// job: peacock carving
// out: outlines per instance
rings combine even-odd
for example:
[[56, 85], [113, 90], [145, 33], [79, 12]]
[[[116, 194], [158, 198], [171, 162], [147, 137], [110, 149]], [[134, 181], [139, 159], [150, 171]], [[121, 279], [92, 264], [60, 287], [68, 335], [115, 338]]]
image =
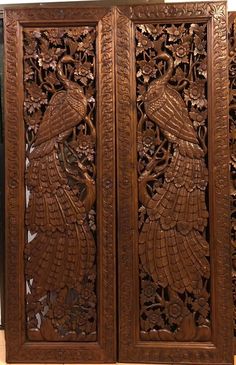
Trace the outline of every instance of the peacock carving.
[[[163, 75], [151, 81], [144, 96], [144, 106], [145, 112], [150, 121], [157, 125], [166, 140], [172, 147], [171, 155], [164, 164], [157, 166], [155, 154], [139, 177], [139, 199], [146, 209], [147, 215], [139, 235], [139, 252], [141, 263], [144, 269], [151, 277], [155, 283], [173, 292], [180, 294], [185, 292], [196, 293], [203, 288], [203, 278], [207, 279], [210, 275], [209, 262], [207, 258], [209, 254], [209, 246], [204, 234], [208, 223], [208, 213], [205, 200], [208, 177], [208, 172], [206, 167], [204, 147], [199, 139], [188, 114], [187, 107], [180, 93], [169, 82], [173, 75], [174, 65], [173, 57], [163, 46], [164, 37], [160, 37], [157, 51], [158, 59], [163, 61], [167, 66]], [[162, 184], [158, 187], [153, 197], [148, 193], [147, 184], [151, 181], [155, 181], [161, 174], [164, 175]]]
[[[95, 183], [83, 164], [74, 159], [77, 166], [76, 170], [72, 169], [65, 155], [65, 149], [72, 157], [76, 154], [66, 141], [68, 137], [75, 132], [75, 128], [84, 119], [91, 135], [96, 133], [91, 122], [86, 116], [87, 110], [87, 99], [81, 86], [77, 83], [67, 78], [64, 71], [66, 66], [75, 62], [71, 55], [63, 55], [57, 64], [56, 73], [58, 78], [63, 86], [63, 90], [59, 90], [51, 97], [38, 130], [35, 141], [28, 157], [29, 161], [26, 176], [26, 182], [29, 193], [29, 200], [26, 212], [26, 226], [34, 238], [25, 247], [26, 261], [25, 271], [27, 280], [32, 280], [32, 286], [31, 290], [34, 294], [34, 299], [38, 300], [48, 292], [58, 291], [64, 287], [75, 290], [80, 294], [83, 285], [91, 274], [95, 259], [95, 242], [87, 220], [87, 215], [95, 201]], [[79, 195], [75, 184], [80, 184], [83, 188], [83, 193]]]

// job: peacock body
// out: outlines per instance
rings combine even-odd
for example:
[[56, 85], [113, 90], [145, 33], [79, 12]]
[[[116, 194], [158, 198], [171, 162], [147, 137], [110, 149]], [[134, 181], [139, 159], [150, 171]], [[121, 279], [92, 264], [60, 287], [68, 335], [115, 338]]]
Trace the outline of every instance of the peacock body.
[[[209, 246], [204, 233], [208, 220], [208, 212], [206, 207], [205, 196], [208, 179], [208, 175], [203, 152], [188, 114], [186, 106], [179, 92], [168, 83], [173, 71], [173, 60], [169, 54], [160, 51], [159, 58], [168, 62], [168, 69], [162, 77], [151, 82], [146, 93], [144, 104], [146, 114], [150, 120], [157, 124], [164, 136], [173, 146], [173, 154], [170, 162], [165, 171], [163, 184], [158, 188], [154, 196], [146, 200], [147, 218], [142, 227], [139, 238], [139, 251], [141, 262], [145, 270], [152, 278], [156, 284], [166, 287], [179, 293], [188, 292], [196, 292], [202, 288], [204, 278], [209, 278], [210, 272], [208, 257], [209, 253]], [[145, 189], [144, 183], [141, 178], [140, 189]]]

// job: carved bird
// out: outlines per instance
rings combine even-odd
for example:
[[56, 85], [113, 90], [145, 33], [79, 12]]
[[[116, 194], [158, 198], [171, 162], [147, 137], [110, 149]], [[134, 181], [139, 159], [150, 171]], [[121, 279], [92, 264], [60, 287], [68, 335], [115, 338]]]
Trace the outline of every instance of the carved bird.
[[207, 224], [208, 214], [205, 201], [206, 188], [208, 179], [208, 173], [204, 159], [204, 153], [201, 147], [195, 131], [189, 117], [187, 108], [179, 92], [168, 83], [173, 73], [174, 63], [172, 57], [159, 46], [158, 58], [167, 62], [167, 71], [158, 79], [153, 80], [148, 87], [144, 100], [145, 112], [149, 119], [158, 125], [166, 140], [173, 145], [173, 154], [164, 171], [164, 181], [153, 197], [147, 193], [147, 182], [156, 178], [151, 172], [151, 168], [146, 170], [140, 177], [139, 190], [140, 201], [146, 206], [148, 216], [142, 227], [139, 237], [139, 251], [141, 262], [145, 270], [152, 278], [155, 283], [180, 293], [185, 291], [196, 292], [202, 288], [204, 278], [209, 278], [209, 263], [206, 257], [209, 255], [209, 246], [203, 233]]
[[[87, 101], [82, 88], [76, 83], [67, 79], [63, 70], [63, 65], [73, 62], [73, 58], [65, 54], [57, 64], [57, 75], [66, 90], [56, 92], [52, 97], [46, 110], [35, 140], [34, 147], [29, 155], [29, 163], [26, 176], [29, 193], [29, 201], [26, 213], [26, 225], [33, 238], [26, 246], [25, 250], [26, 258], [26, 276], [29, 281], [33, 279], [32, 286], [39, 296], [49, 291], [58, 290], [66, 285], [70, 288], [80, 290], [82, 282], [91, 274], [95, 257], [95, 242], [87, 222], [86, 217], [95, 200], [95, 190], [94, 181], [85, 170], [82, 164], [78, 163], [78, 174], [73, 174], [68, 168], [64, 153], [63, 143], [67, 137], [86, 115], [87, 109]], [[68, 184], [71, 177], [76, 179], [86, 187], [86, 193], [81, 200], [77, 191]]]

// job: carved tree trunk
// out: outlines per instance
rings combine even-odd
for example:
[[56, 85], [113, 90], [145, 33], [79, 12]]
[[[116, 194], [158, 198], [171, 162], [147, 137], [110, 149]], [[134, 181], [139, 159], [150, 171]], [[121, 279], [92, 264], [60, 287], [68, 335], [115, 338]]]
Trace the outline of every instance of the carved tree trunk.
[[[5, 20], [6, 48], [6, 188], [7, 213], [6, 227], [7, 245], [7, 359], [11, 362], [116, 362], [116, 347], [121, 362], [216, 364], [229, 364], [231, 360], [232, 326], [231, 310], [228, 179], [227, 120], [227, 35], [224, 4], [147, 5], [108, 7], [75, 7], [7, 9]], [[115, 335], [117, 319], [119, 324], [119, 336]]]

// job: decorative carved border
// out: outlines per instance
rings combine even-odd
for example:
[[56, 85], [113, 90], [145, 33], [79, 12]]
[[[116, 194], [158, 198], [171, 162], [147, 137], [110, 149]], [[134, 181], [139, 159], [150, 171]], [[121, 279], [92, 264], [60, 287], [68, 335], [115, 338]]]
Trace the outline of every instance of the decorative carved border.
[[[116, 96], [117, 106], [116, 110], [117, 132], [117, 178], [118, 200], [118, 223], [117, 227], [118, 233], [118, 262], [119, 280], [118, 284], [119, 294], [119, 344], [120, 348], [119, 361], [136, 361], [134, 357], [130, 356], [129, 351], [133, 352], [133, 328], [132, 319], [135, 306], [134, 295], [132, 295], [134, 291], [133, 268], [133, 252], [134, 238], [132, 233], [135, 232], [134, 225], [135, 212], [133, 209], [133, 201], [136, 197], [133, 184], [136, 164], [134, 152], [134, 137], [132, 133], [135, 120], [134, 116], [135, 96], [131, 86], [133, 81], [131, 48], [132, 40], [131, 36], [132, 22], [124, 15], [118, 11], [116, 24], [117, 28], [116, 41], [116, 65], [117, 69], [116, 88]], [[142, 358], [140, 357], [137, 362]]]
[[165, 4], [137, 5], [132, 6], [128, 7], [119, 7], [125, 15], [129, 18], [134, 21], [146, 19], [147, 20], [153, 20], [182, 18], [186, 18], [193, 17], [191, 18], [204, 17], [208, 17], [215, 13], [221, 14], [221, 16], [224, 16], [224, 7], [223, 2], [219, 3], [211, 4], [212, 5], [205, 3], [207, 2], [197, 3], [186, 2], [181, 4]]
[[[117, 61], [117, 83], [118, 165], [118, 221], [119, 235], [118, 239], [119, 249], [119, 261], [120, 343], [120, 361], [125, 362], [137, 361], [162, 363], [227, 364], [232, 363], [232, 306], [231, 283], [231, 263], [229, 208], [229, 173], [228, 169], [229, 153], [227, 144], [228, 136], [228, 107], [227, 38], [226, 8], [224, 2], [212, 3], [143, 5], [120, 7], [117, 16], [117, 35], [116, 39]], [[137, 199], [137, 178], [131, 174], [131, 167], [136, 165], [136, 156], [131, 147], [135, 140], [135, 127], [136, 123], [135, 106], [136, 95], [134, 95], [135, 81], [132, 76], [131, 67], [134, 57], [130, 47], [132, 34], [131, 21], [148, 22], [154, 21], [163, 22], [191, 22], [204, 21], [208, 22], [209, 75], [210, 75], [208, 91], [209, 108], [211, 112], [209, 126], [209, 133], [210, 207], [211, 242], [212, 306], [213, 334], [211, 343], [190, 343], [142, 342], [138, 340], [137, 314], [139, 310], [137, 300], [137, 263], [135, 258], [137, 254], [137, 224], [135, 220], [137, 212], [135, 200]]]
[[[115, 164], [114, 118], [114, 96], [111, 92], [114, 78], [112, 45], [113, 41], [112, 12], [105, 8], [75, 8], [6, 9], [5, 14], [5, 116], [6, 176], [6, 274], [6, 320], [7, 362], [69, 362], [73, 363], [84, 362], [113, 362], [115, 358], [115, 321], [114, 317], [115, 293], [115, 268], [114, 264], [115, 250]], [[101, 59], [97, 82], [103, 86], [99, 88], [99, 102], [100, 108], [97, 123], [100, 135], [98, 144], [99, 164], [97, 181], [100, 197], [98, 209], [98, 221], [100, 225], [98, 273], [99, 277], [98, 290], [99, 298], [98, 309], [99, 315], [98, 342], [92, 343], [62, 343], [26, 342], [25, 335], [24, 304], [23, 249], [24, 241], [24, 171], [25, 165], [24, 149], [24, 132], [22, 106], [22, 49], [21, 30], [22, 24], [29, 26], [41, 26], [54, 24], [73, 25], [86, 22], [94, 24], [98, 23], [98, 35], [101, 39], [101, 46], [98, 52]]]
[[97, 201], [98, 209], [101, 209], [99, 226], [100, 228], [100, 249], [99, 256], [101, 260], [102, 271], [100, 277], [100, 281], [105, 284], [101, 287], [100, 296], [103, 306], [103, 320], [100, 325], [103, 326], [103, 335], [101, 338], [101, 342], [107, 354], [110, 354], [110, 361], [116, 360], [116, 304], [116, 264], [115, 260], [116, 254], [116, 187], [115, 178], [116, 174], [115, 143], [115, 95], [114, 86], [115, 82], [114, 69], [114, 13], [112, 10], [102, 18], [99, 42], [101, 61], [98, 70], [99, 87], [98, 94], [98, 100], [99, 114], [97, 126], [100, 149], [100, 154], [97, 159], [98, 165], [98, 179], [101, 183], [100, 195]]

